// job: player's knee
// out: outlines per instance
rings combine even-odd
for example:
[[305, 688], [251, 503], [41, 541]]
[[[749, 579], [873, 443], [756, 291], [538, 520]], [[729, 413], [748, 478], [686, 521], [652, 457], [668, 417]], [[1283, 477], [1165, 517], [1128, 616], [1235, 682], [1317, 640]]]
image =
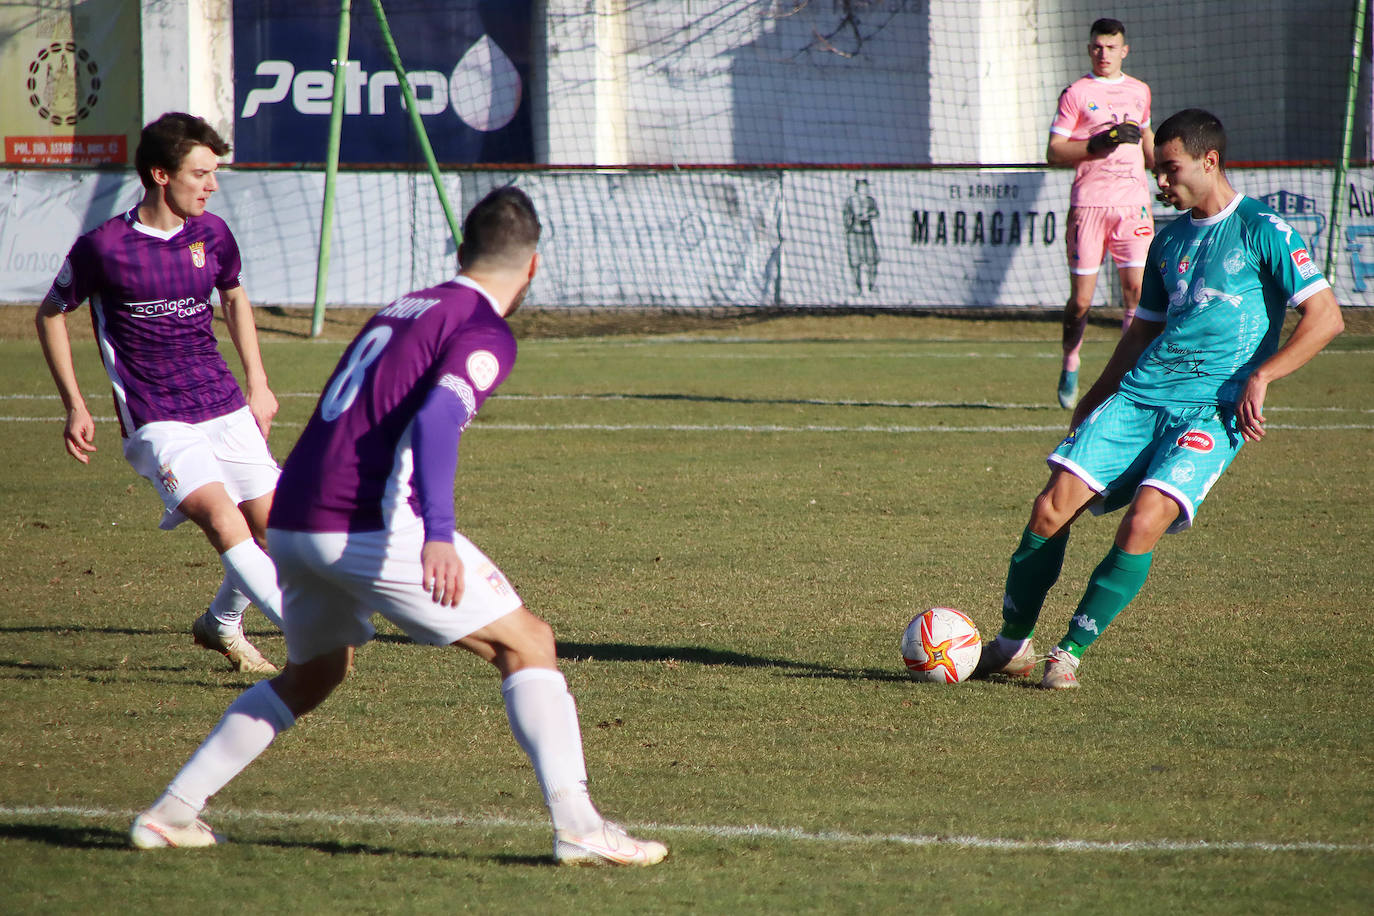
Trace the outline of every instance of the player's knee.
[[1030, 522], [1028, 526], [1033, 533], [1043, 537], [1054, 537], [1069, 527], [1085, 505], [1062, 489], [1052, 485], [1045, 488], [1036, 498], [1033, 504]]
[[552, 626], [541, 618], [527, 612], [527, 619], [523, 622], [522, 631], [522, 654], [528, 655], [545, 659], [551, 663], [556, 657], [556, 642]]
[[345, 656], [336, 663], [331, 658], [328, 663], [316, 661], [301, 665], [288, 664], [284, 671], [272, 681], [273, 688], [284, 703], [297, 718], [318, 707], [345, 679], [350, 669], [349, 661]]
[[1076, 321], [1085, 317], [1089, 312], [1091, 305], [1091, 293], [1085, 298], [1075, 295], [1070, 296], [1066, 303], [1065, 310], [1066, 317]]
[[1130, 553], [1146, 553], [1153, 550], [1158, 541], [1179, 516], [1181, 509], [1178, 503], [1161, 493], [1157, 498], [1137, 498], [1128, 510], [1119, 527], [1115, 543], [1122, 549]]

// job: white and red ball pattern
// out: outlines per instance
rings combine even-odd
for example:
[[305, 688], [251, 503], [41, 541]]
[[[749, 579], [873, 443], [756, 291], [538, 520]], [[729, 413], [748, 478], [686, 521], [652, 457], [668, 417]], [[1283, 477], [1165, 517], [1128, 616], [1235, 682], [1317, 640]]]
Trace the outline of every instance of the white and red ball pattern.
[[919, 681], [938, 683], [956, 683], [965, 680], [973, 671], [981, 655], [981, 638], [977, 626], [968, 616], [953, 608], [934, 607], [918, 615], [908, 624], [901, 641], [902, 656], [910, 677]]

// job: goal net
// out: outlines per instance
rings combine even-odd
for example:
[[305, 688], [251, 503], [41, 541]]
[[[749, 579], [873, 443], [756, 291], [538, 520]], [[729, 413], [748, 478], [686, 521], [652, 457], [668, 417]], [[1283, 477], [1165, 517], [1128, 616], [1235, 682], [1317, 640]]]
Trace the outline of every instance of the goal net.
[[[533, 307], [804, 308], [1056, 308], [1066, 296], [1065, 227], [1072, 170], [1045, 167], [1045, 147], [1060, 91], [1089, 71], [1089, 26], [1104, 8], [1079, 0], [516, 0], [505, 3], [387, 0], [386, 11], [452, 201], [463, 210], [494, 185], [514, 181], [531, 193], [546, 223], [543, 266], [527, 300]], [[1348, 114], [1353, 160], [1369, 160], [1369, 74], [1351, 89], [1356, 15], [1362, 0], [1126, 1], [1110, 10], [1127, 28], [1126, 73], [1150, 85], [1154, 126], [1180, 108], [1206, 107], [1227, 125], [1233, 184], [1289, 216], [1322, 261], [1337, 218], [1349, 220], [1345, 192], [1333, 210], [1333, 184]], [[419, 162], [375, 44], [368, 5], [356, 0], [348, 95], [330, 301], [375, 304], [406, 288], [441, 279], [453, 262], [441, 215], [413, 170]], [[261, 136], [322, 144], [271, 120], [294, 107], [327, 105], [317, 76], [326, 61], [264, 64], [238, 36], [263, 32], [262, 10], [290, 10], [292, 44], [332, 41], [338, 2], [242, 0], [235, 5], [237, 130], [242, 138]], [[1097, 285], [1097, 301], [1112, 303], [1118, 286], [1109, 260]], [[1155, 204], [1157, 222], [1177, 215]], [[1349, 179], [1357, 197], [1368, 177]]]

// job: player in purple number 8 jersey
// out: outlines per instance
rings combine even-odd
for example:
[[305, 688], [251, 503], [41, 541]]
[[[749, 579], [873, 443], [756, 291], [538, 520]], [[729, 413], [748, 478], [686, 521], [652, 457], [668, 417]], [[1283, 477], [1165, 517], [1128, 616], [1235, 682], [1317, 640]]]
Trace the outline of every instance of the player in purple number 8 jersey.
[[635, 838], [602, 817], [589, 798], [577, 708], [557, 665], [555, 640], [550, 626], [529, 611], [499, 569], [455, 528], [453, 494], [460, 434], [512, 367], [517, 347], [505, 318], [519, 306], [537, 269], [540, 222], [526, 194], [504, 186], [477, 203], [465, 219], [458, 278], [399, 298], [373, 316], [346, 350], [284, 467], [267, 535], [284, 590], [288, 663], [278, 678], [256, 684], [232, 703], [214, 730], [149, 809], [131, 827], [131, 843], [138, 848], [213, 845], [218, 839], [198, 815], [207, 801], [307, 712], [318, 706], [347, 677], [355, 648], [372, 638], [371, 615], [378, 612], [420, 643], [464, 648], [496, 666], [511, 730], [533, 766], [554, 825], [554, 860], [566, 864], [652, 865], [668, 855], [664, 844]]
[[[165, 507], [161, 528], [170, 529], [188, 519], [199, 525], [220, 557], [226, 576], [208, 611], [192, 624], [196, 643], [225, 655], [237, 670], [264, 673], [277, 671], [242, 634], [242, 613], [250, 599], [280, 627], [280, 596], [272, 563], [255, 539], [263, 539], [279, 470], [265, 442], [278, 404], [267, 383], [250, 304], [239, 278], [241, 266], [237, 243], [223, 220], [205, 209], [217, 185], [215, 170], [229, 146], [201, 117], [169, 112], [143, 128], [134, 159], [145, 191], [140, 204], [78, 238], [35, 317], [39, 341], [67, 413], [64, 436], [67, 452], [84, 464], [95, 450], [95, 424], [78, 385], [65, 315], [88, 300], [101, 357], [112, 388], [126, 460], [155, 487]], [[212, 322], [211, 290], [217, 290], [228, 329], [245, 371], [247, 398], [219, 352]]]

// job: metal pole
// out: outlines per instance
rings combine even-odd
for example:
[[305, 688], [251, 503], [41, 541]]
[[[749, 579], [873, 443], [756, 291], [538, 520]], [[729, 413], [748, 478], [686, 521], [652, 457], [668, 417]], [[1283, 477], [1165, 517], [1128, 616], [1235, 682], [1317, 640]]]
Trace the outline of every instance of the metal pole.
[[384, 44], [398, 78], [399, 85], [414, 132], [423, 153], [456, 247], [462, 242], [462, 236], [460, 225], [449, 202], [435, 157], [420, 116], [414, 95], [386, 20], [381, 0], [371, 0], [376, 15]]
[[1334, 285], [1334, 272], [1341, 220], [1341, 197], [1348, 173], [1353, 131], [1353, 116], [1358, 92], [1363, 48], [1367, 0], [1356, 0], [1354, 25], [1351, 49], [1352, 61], [1347, 86], [1347, 94], [1339, 157], [1336, 163], [1335, 176], [1333, 184], [1331, 210], [1331, 228], [1328, 237], [1327, 254], [1324, 272], [1327, 280]]
[[351, 0], [341, 0], [334, 70], [334, 81], [326, 159], [325, 181], [311, 333], [311, 337], [318, 337], [322, 332], [331, 246], [335, 187], [337, 176], [345, 90], [344, 86], [348, 60], [351, 18]]

